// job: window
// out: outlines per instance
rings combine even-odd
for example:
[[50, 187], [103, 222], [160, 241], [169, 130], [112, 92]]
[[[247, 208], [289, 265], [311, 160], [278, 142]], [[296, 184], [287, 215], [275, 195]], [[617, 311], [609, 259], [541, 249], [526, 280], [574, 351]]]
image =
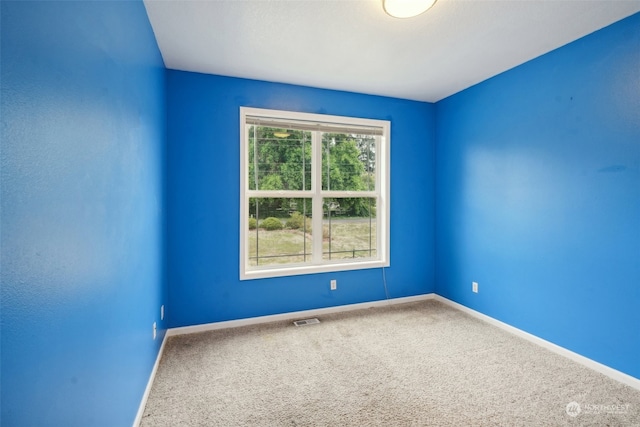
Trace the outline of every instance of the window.
[[389, 142], [390, 125], [388, 121], [248, 108], [241, 108], [240, 229], [240, 279], [247, 279], [389, 266]]

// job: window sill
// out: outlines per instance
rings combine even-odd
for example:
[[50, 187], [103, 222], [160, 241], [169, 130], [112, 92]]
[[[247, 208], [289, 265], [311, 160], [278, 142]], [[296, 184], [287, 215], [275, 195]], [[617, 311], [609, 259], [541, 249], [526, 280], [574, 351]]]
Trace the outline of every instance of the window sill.
[[267, 278], [313, 274], [346, 271], [350, 271], [366, 269], [389, 267], [389, 262], [381, 260], [372, 260], [370, 261], [364, 261], [356, 263], [335, 263], [320, 265], [310, 265], [283, 267], [268, 268], [257, 270], [248, 270], [240, 273], [240, 280], [249, 280]]

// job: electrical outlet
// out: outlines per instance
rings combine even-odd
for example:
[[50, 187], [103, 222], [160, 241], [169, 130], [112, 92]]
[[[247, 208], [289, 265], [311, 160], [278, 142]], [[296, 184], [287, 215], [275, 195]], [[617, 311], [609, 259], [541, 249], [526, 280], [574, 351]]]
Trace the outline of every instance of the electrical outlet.
[[478, 283], [476, 282], [472, 282], [472, 292], [477, 293], [478, 293]]
[[157, 326], [155, 321], [153, 324], [153, 338], [155, 341], [157, 334]]
[[337, 288], [337, 280], [333, 279], [335, 280], [331, 280], [330, 285], [330, 289], [332, 290], [336, 290]]
[[161, 305], [160, 311], [161, 315], [161, 320], [164, 320], [164, 305]]

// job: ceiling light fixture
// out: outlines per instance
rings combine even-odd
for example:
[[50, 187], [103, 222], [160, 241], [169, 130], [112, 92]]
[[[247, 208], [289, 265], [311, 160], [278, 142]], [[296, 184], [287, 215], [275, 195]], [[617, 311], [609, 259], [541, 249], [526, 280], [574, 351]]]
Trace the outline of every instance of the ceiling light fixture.
[[387, 14], [393, 17], [400, 18], [407, 18], [414, 17], [423, 13], [429, 9], [435, 4], [437, 0], [382, 0], [384, 9]]
[[288, 132], [284, 131], [285, 132], [280, 131], [276, 131], [275, 133], [274, 131], [274, 136], [276, 136], [278, 138], [285, 138], [289, 136], [290, 134]]

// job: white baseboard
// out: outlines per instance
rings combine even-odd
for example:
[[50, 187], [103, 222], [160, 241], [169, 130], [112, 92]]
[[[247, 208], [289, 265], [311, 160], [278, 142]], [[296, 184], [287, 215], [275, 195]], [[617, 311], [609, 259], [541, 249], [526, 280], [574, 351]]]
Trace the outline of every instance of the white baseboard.
[[203, 332], [208, 331], [231, 328], [287, 320], [301, 319], [335, 313], [398, 304], [432, 299], [436, 296], [434, 293], [421, 295], [368, 302], [337, 306], [271, 315], [219, 322], [184, 327], [172, 328], [167, 331], [167, 336], [171, 336]]
[[460, 304], [438, 295], [433, 298], [470, 315], [518, 336], [578, 363], [619, 382], [629, 386], [640, 391], [640, 380], [634, 377], [614, 369], [543, 339], [512, 326]]
[[167, 332], [164, 337], [159, 350], [152, 370], [144, 393], [135, 419], [132, 427], [137, 427], [140, 425], [144, 412], [149, 395], [155, 378], [160, 361], [162, 357], [166, 342], [167, 338]]

